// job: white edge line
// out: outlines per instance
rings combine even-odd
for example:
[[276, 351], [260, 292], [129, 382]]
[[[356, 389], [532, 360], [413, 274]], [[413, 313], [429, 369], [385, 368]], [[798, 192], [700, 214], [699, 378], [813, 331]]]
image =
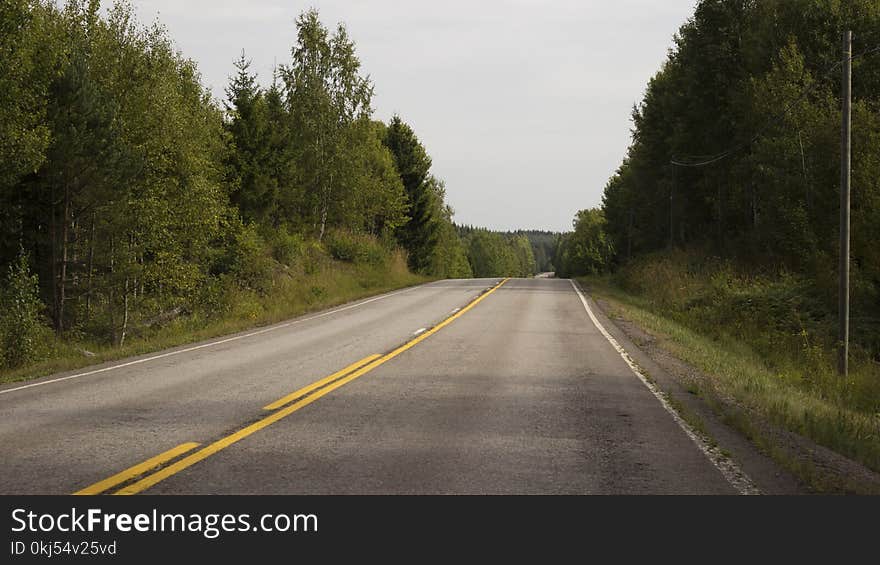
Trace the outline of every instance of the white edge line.
[[641, 371], [639, 367], [626, 351], [617, 341], [602, 325], [594, 314], [585, 297], [575, 282], [570, 279], [571, 283], [593, 324], [620, 355], [632, 371], [660, 402], [663, 407], [710, 461], [721, 473], [728, 482], [742, 495], [757, 495], [762, 493], [748, 476], [729, 458], [723, 456], [718, 448], [711, 445], [685, 421], [681, 417], [671, 405], [659, 388], [648, 380]]
[[306, 318], [291, 321], [275, 325], [245, 334], [186, 348], [124, 363], [90, 371], [2, 390], [0, 390], [0, 395], [36, 387], [110, 371], [189, 352], [259, 335], [314, 320], [408, 292], [421, 287], [433, 284], [429, 283], [425, 285], [420, 285], [386, 294], [332, 310]]

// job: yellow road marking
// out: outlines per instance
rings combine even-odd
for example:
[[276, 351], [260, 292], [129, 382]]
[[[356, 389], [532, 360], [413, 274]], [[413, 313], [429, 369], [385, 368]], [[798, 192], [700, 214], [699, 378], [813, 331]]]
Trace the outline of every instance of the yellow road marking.
[[199, 443], [191, 442], [182, 444], [127, 469], [108, 478], [93, 484], [72, 494], [75, 495], [95, 495], [105, 491], [132, 478], [142, 474], [152, 469], [157, 466], [170, 460], [199, 446]]
[[380, 357], [380, 354], [375, 354], [364, 358], [328, 376], [302, 388], [264, 407], [264, 410], [274, 410], [283, 406], [295, 400], [305, 396], [311, 392], [351, 372]]
[[488, 291], [478, 297], [465, 307], [436, 326], [418, 336], [389, 353], [379, 357], [348, 375], [286, 407], [232, 434], [214, 442], [199, 450], [154, 473], [115, 492], [116, 495], [131, 495], [139, 493], [172, 476], [293, 413], [346, 384], [371, 371], [423, 341], [466, 313], [508, 281], [510, 279], [504, 279]]

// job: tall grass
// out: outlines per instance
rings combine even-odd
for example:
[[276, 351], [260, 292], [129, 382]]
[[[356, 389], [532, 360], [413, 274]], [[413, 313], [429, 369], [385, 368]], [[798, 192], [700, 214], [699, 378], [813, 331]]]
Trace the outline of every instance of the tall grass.
[[849, 378], [843, 378], [835, 372], [834, 317], [808, 281], [787, 274], [759, 275], [741, 273], [730, 263], [700, 260], [685, 252], [679, 251], [642, 258], [610, 277], [585, 279], [592, 291], [613, 300], [626, 317], [665, 337], [673, 353], [711, 375], [715, 395], [734, 401], [739, 407], [873, 468], [880, 471], [880, 368], [869, 349], [855, 347]]

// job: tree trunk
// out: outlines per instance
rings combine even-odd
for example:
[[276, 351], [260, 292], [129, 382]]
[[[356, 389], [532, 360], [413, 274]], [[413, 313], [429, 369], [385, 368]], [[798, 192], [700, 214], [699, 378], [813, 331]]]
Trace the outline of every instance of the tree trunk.
[[58, 249], [57, 226], [55, 194], [54, 182], [50, 191], [50, 224], [51, 256], [52, 297], [53, 301], [52, 308], [53, 322], [56, 333], [60, 333], [59, 320], [58, 273]]
[[60, 240], [61, 248], [60, 267], [58, 277], [56, 281], [57, 287], [57, 309], [56, 330], [58, 334], [64, 333], [64, 315], [66, 296], [66, 286], [68, 255], [68, 245], [70, 218], [70, 208], [69, 187], [65, 185], [63, 204], [62, 221]]
[[114, 344], [117, 342], [117, 336], [115, 310], [115, 283], [114, 279], [115, 265], [115, 246], [113, 236], [110, 239], [110, 276], [109, 301], [109, 313], [111, 332], [111, 343]]
[[91, 307], [93, 287], [94, 245], [95, 247], [95, 215], [93, 211], [91, 217], [91, 221], [89, 241], [89, 248], [87, 262], [87, 281], [86, 304], [86, 320], [90, 322], [91, 316]]
[[717, 234], [719, 250], [723, 250], [724, 240], [724, 202], [723, 204], [724, 192], [721, 183], [719, 183], [717, 189], [717, 209], [718, 213]]
[[327, 206], [325, 202], [322, 206], [320, 226], [320, 229], [318, 237], [318, 241], [321, 242], [323, 238], [325, 231], [326, 227], [327, 211]]
[[756, 231], [757, 230], [758, 220], [757, 192], [757, 189], [754, 183], [752, 183], [751, 190], [751, 217], [753, 230]]
[[809, 179], [807, 174], [804, 149], [802, 139], [801, 132], [799, 129], [798, 134], [798, 138], [800, 151], [802, 174], [804, 183], [805, 197], [805, 205], [809, 213], [811, 206], [811, 193], [809, 183]]
[[[329, 207], [330, 189], [328, 185], [322, 188], [321, 203], [320, 230], [318, 240], [322, 241], [325, 233]], [[332, 182], [332, 175], [329, 181]]]
[[123, 309], [123, 318], [120, 338], [119, 341], [119, 348], [123, 347], [126, 336], [129, 313], [129, 278], [126, 276], [124, 284]]

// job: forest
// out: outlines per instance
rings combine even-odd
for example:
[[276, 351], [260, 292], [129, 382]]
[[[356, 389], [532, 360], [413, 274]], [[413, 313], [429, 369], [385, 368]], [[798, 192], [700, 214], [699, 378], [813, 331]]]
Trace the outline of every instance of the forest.
[[661, 70], [649, 82], [643, 99], [632, 111], [632, 143], [622, 163], [605, 188], [601, 208], [578, 212], [574, 230], [561, 241], [562, 270], [574, 274], [620, 271], [675, 248], [687, 253], [686, 272], [710, 271], [724, 263], [745, 278], [786, 278], [798, 287], [802, 322], [822, 340], [833, 342], [836, 312], [839, 218], [842, 30], [853, 30], [852, 281], [853, 338], [863, 352], [880, 359], [880, 208], [880, 4], [867, 0], [842, 3], [828, 0], [777, 0], [766, 2], [739, 0], [703, 0], [676, 36], [674, 46]]
[[179, 52], [161, 23], [142, 25], [127, 2], [118, 2], [103, 16], [97, 0], [69, 1], [62, 9], [49, 0], [8, 0], [0, 8], [0, 324], [0, 368], [14, 368], [74, 349], [90, 356], [95, 348], [121, 348], [134, 337], [145, 338], [172, 326], [185, 333], [234, 316], [250, 323], [266, 322], [312, 307], [431, 278], [534, 274], [535, 260], [527, 240], [472, 230], [462, 238], [445, 199], [444, 182], [432, 173], [430, 156], [411, 127], [396, 115], [387, 124], [373, 118], [373, 85], [363, 70], [345, 26], [325, 27], [315, 9], [304, 12], [296, 19], [296, 39], [287, 62], [279, 65], [265, 87], [244, 54], [230, 66], [231, 76], [223, 103], [212, 100], [194, 63]]
[[[678, 34], [662, 68], [648, 83], [642, 100], [632, 110], [632, 141], [620, 166], [604, 188], [601, 207], [579, 211], [570, 232], [560, 238], [556, 262], [561, 276], [585, 276], [584, 282], [655, 332], [677, 355], [717, 378], [688, 391], [720, 400], [726, 419], [809, 482], [824, 474], [797, 456], [783, 455], [775, 438], [764, 433], [764, 422], [773, 423], [880, 470], [877, 417], [880, 408], [880, 188], [880, 4], [873, 0], [701, 0]], [[843, 40], [844, 30], [853, 31], [850, 331], [849, 370], [845, 376], [837, 371]]]

